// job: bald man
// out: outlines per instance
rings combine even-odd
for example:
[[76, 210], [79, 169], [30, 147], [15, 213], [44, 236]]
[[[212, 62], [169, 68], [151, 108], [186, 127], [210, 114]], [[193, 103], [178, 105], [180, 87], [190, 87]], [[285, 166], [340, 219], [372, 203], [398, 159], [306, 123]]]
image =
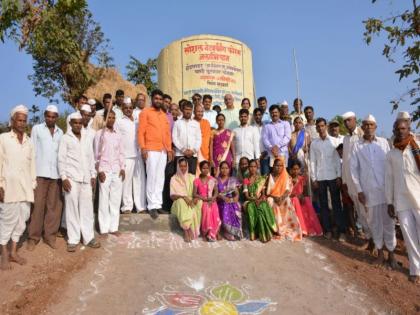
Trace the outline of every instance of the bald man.
[[221, 112], [225, 117], [225, 128], [232, 130], [240, 126], [239, 119], [239, 109], [235, 108], [234, 105], [234, 97], [230, 94], [226, 94], [224, 97], [224, 101], [226, 108], [221, 111], [223, 112]]

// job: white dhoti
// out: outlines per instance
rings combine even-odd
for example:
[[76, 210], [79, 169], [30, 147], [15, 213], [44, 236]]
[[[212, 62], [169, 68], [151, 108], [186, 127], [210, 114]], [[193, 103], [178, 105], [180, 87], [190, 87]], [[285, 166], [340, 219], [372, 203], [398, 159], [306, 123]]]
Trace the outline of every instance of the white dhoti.
[[123, 183], [122, 194], [122, 204], [121, 211], [133, 210], [133, 205], [135, 205], [137, 212], [142, 210], [146, 210], [146, 192], [145, 188], [146, 180], [144, 163], [140, 155], [139, 157], [135, 158], [125, 158], [125, 179]]
[[100, 232], [103, 233], [110, 233], [118, 231], [120, 211], [121, 200], [122, 196], [122, 181], [119, 172], [105, 172], [106, 178], [104, 182], [99, 184], [99, 198], [98, 217]]
[[81, 183], [70, 180], [71, 186], [70, 192], [65, 192], [65, 205], [66, 209], [65, 216], [67, 229], [68, 243], [74, 245], [79, 243], [82, 235], [83, 241], [86, 246], [94, 237], [94, 219], [92, 197], [92, 188], [90, 183]]
[[26, 222], [30, 216], [30, 202], [12, 202], [10, 203], [0, 203], [0, 245], [7, 245], [10, 239], [14, 242], [18, 242], [21, 236], [26, 228]]
[[367, 213], [364, 205], [360, 203], [360, 202], [357, 195], [352, 195], [349, 197], [353, 200], [354, 208], [357, 214], [357, 221], [361, 226], [364, 233], [367, 239], [371, 239], [371, 233], [367, 219], [368, 214]]
[[146, 163], [146, 169], [147, 175], [146, 188], [147, 206], [149, 210], [162, 208], [162, 195], [165, 177], [165, 169], [167, 161], [167, 153], [164, 151], [148, 151], [148, 157]]
[[409, 210], [401, 211], [397, 211], [398, 216], [402, 232], [408, 255], [409, 263], [409, 270], [411, 276], [420, 276], [420, 209], [411, 209]]
[[372, 237], [376, 248], [381, 250], [385, 244], [386, 250], [393, 251], [396, 246], [395, 223], [394, 219], [389, 216], [387, 209], [388, 209], [387, 204], [382, 204], [367, 208], [367, 220]]

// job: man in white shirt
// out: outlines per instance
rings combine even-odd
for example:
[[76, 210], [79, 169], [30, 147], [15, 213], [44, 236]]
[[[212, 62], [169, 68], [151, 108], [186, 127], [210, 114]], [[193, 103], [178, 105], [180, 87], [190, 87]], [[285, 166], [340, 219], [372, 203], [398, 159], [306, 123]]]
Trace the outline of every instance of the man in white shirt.
[[339, 122], [335, 119], [331, 121], [330, 121], [328, 125], [328, 132], [331, 137], [332, 137], [336, 144], [336, 148], [337, 146], [343, 143], [344, 135], [343, 137], [340, 133], [340, 127]]
[[257, 128], [253, 126], [248, 125], [249, 117], [249, 111], [246, 109], [241, 109], [239, 112], [240, 127], [234, 129], [234, 141], [236, 156], [236, 164], [239, 168], [239, 161], [241, 157], [246, 157], [251, 160], [252, 159], [260, 159], [260, 136]]
[[137, 136], [137, 128], [138, 124], [133, 116], [133, 107], [129, 98], [126, 98], [123, 105], [122, 109], [124, 116], [116, 122], [115, 130], [121, 135], [125, 160], [125, 179], [123, 183], [122, 194], [122, 202], [121, 211], [124, 213], [130, 213], [133, 209], [134, 204], [137, 212], [141, 212], [146, 211], [145, 166], [141, 156], [139, 153], [136, 136]]
[[183, 117], [174, 123], [174, 127], [172, 133], [172, 138], [173, 144], [175, 148], [175, 166], [177, 161], [181, 157], [187, 158], [189, 169], [189, 173], [195, 174], [197, 166], [197, 154], [201, 147], [201, 133], [200, 124], [196, 120], [192, 119], [193, 105], [191, 102], [188, 101], [184, 103], [183, 110]]
[[338, 230], [340, 241], [345, 241], [345, 219], [340, 197], [341, 177], [341, 165], [340, 158], [336, 150], [335, 144], [327, 132], [327, 124], [325, 118], [318, 118], [316, 121], [316, 129], [320, 137], [312, 141], [310, 148], [310, 163], [311, 167], [310, 172], [313, 183], [313, 188], [319, 190], [319, 196], [321, 211], [321, 219], [326, 239], [331, 239], [332, 235], [332, 224], [330, 221], [330, 216], [328, 204], [328, 190], [330, 193], [334, 216]]
[[314, 110], [312, 106], [306, 106], [304, 109], [304, 115], [306, 119], [305, 130], [309, 135], [311, 140], [312, 141], [319, 137], [319, 136], [316, 129], [316, 123]]
[[224, 97], [224, 102], [226, 106], [227, 107], [220, 112], [225, 116], [225, 128], [232, 130], [233, 130], [239, 126], [239, 118], [238, 120], [239, 114], [239, 109], [235, 108], [234, 103], [234, 97], [230, 94], [226, 94]]
[[[343, 140], [343, 151], [342, 168], [343, 190], [347, 191], [354, 204], [355, 209], [357, 214], [357, 220], [358, 226], [361, 226], [365, 235], [366, 239], [371, 239], [371, 235], [369, 227], [367, 221], [367, 215], [363, 205], [359, 201], [356, 188], [350, 174], [350, 160], [354, 145], [357, 142], [363, 137], [363, 130], [357, 126], [357, 121], [355, 113], [350, 111], [343, 114], [342, 117], [346, 128], [349, 134], [345, 136]], [[370, 247], [374, 248], [373, 240], [370, 240]]]
[[217, 113], [215, 110], [212, 110], [212, 96], [208, 94], [206, 94], [203, 96], [203, 100], [204, 114], [204, 119], [208, 120], [210, 124], [211, 128], [216, 129], [217, 127], [216, 119]]
[[387, 214], [387, 205], [385, 193], [385, 169], [386, 155], [389, 151], [389, 145], [386, 139], [375, 136], [376, 128], [377, 128], [375, 119], [372, 115], [368, 115], [363, 119], [362, 126], [364, 133], [363, 138], [358, 141], [354, 145], [350, 160], [350, 173], [357, 192], [359, 201], [364, 207], [367, 214], [367, 220], [373, 239], [375, 246], [378, 251], [378, 256], [376, 264], [381, 265], [384, 263], [383, 247], [385, 246], [389, 253], [389, 262], [392, 268], [398, 267], [393, 253], [396, 245], [395, 226], [395, 221]]
[[59, 173], [62, 180], [65, 202], [65, 211], [68, 240], [67, 251], [74, 252], [78, 245], [82, 235], [84, 244], [92, 248], [99, 248], [100, 244], [94, 237], [94, 219], [92, 197], [92, 189], [95, 185], [96, 174], [95, 167], [94, 155], [88, 139], [82, 131], [83, 126], [81, 114], [77, 112], [70, 115], [70, 121], [71, 129], [64, 134], [59, 145], [58, 158], [58, 163]]
[[134, 102], [134, 108], [133, 113], [134, 121], [137, 123], [139, 119], [139, 116], [141, 112], [146, 106], [147, 95], [145, 93], [141, 92], [137, 94], [137, 95]]
[[28, 226], [28, 237], [27, 250], [32, 251], [43, 235], [44, 242], [55, 250], [56, 235], [59, 229], [62, 210], [61, 193], [61, 182], [59, 181], [58, 166], [58, 148], [63, 132], [56, 124], [58, 116], [58, 108], [54, 105], [48, 105], [44, 112], [44, 116], [45, 122], [34, 126], [31, 131], [31, 139], [35, 149], [36, 173], [37, 186], [34, 193], [34, 205], [30, 222]]
[[270, 158], [266, 150], [265, 149], [262, 137], [262, 132], [264, 124], [263, 123], [263, 110], [259, 107], [254, 109], [253, 113], [253, 117], [254, 123], [253, 125], [256, 129], [258, 133], [259, 142], [260, 154], [259, 161], [260, 159], [260, 171], [261, 175], [267, 175], [270, 171]]
[[93, 151], [93, 144], [96, 132], [91, 126], [92, 124], [92, 117], [91, 108], [88, 104], [84, 104], [80, 109], [80, 113], [82, 117], [82, 121], [83, 127], [82, 132], [84, 132], [88, 138]]
[[389, 151], [386, 158], [385, 182], [386, 196], [388, 207], [388, 212], [391, 217], [395, 217], [395, 210], [397, 213], [408, 255], [409, 263], [409, 280], [416, 284], [420, 284], [420, 156], [419, 145], [415, 140], [414, 136], [410, 134], [410, 124], [404, 120], [396, 122], [394, 129], [395, 138], [394, 143], [394, 148]]
[[[29, 218], [30, 214], [30, 205], [34, 200], [34, 190], [36, 187], [36, 177], [34, 147], [29, 137], [24, 133], [27, 125], [28, 110], [26, 106], [22, 105], [17, 105], [11, 112], [11, 131], [0, 135], [0, 234], [1, 262], [0, 269], [5, 270], [11, 269], [10, 262], [14, 262], [22, 265], [26, 263], [26, 260], [17, 254], [17, 244], [26, 227], [26, 222]], [[11, 241], [9, 253], [8, 246], [9, 240]]]

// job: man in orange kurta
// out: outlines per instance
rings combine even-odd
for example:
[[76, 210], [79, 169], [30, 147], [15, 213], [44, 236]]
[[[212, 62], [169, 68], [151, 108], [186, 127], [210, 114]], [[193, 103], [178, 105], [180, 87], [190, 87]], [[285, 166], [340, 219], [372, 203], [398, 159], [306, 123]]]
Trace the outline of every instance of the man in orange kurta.
[[197, 168], [199, 172], [199, 163], [204, 160], [205, 160], [209, 161], [210, 157], [210, 140], [212, 135], [211, 128], [209, 121], [203, 118], [204, 110], [203, 106], [201, 105], [197, 105], [194, 110], [194, 119], [200, 123], [200, 127], [202, 136], [202, 140], [201, 145], [200, 152], [198, 152], [198, 159]]
[[163, 93], [159, 90], [155, 90], [151, 92], [152, 106], [143, 110], [140, 114], [139, 119], [138, 138], [138, 142], [143, 160], [146, 162], [146, 174], [147, 172], [146, 189], [147, 207], [152, 218], [155, 219], [158, 217], [158, 211], [162, 211], [162, 197], [165, 175], [165, 168], [168, 160], [172, 160], [173, 156], [170, 125], [165, 112], [162, 111], [163, 101]]

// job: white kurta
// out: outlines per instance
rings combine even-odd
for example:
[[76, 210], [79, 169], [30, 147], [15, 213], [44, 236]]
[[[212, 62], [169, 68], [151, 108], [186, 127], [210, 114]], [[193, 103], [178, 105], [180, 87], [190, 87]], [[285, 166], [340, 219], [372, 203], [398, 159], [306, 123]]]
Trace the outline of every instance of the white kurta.
[[372, 142], [366, 141], [363, 138], [354, 144], [353, 150], [350, 160], [350, 174], [356, 189], [357, 193], [363, 192], [366, 198], [367, 222], [375, 244], [378, 249], [382, 249], [384, 243], [388, 250], [393, 251], [396, 245], [395, 228], [395, 221], [387, 214], [387, 205], [385, 195], [385, 163], [386, 155], [389, 151], [389, 146], [387, 140], [376, 136]]
[[239, 165], [239, 161], [241, 157], [246, 157], [249, 159], [258, 159], [260, 156], [260, 143], [261, 139], [260, 134], [257, 128], [253, 126], [245, 125], [247, 126], [241, 126], [234, 129], [234, 137], [236, 160], [236, 165]]
[[200, 124], [195, 120], [191, 119], [187, 120], [183, 118], [176, 120], [173, 127], [172, 136], [172, 141], [175, 148], [175, 156], [184, 156], [183, 152], [188, 149], [193, 151], [195, 158], [201, 147], [201, 142], [202, 140]]
[[15, 132], [11, 131], [0, 135], [0, 186], [4, 191], [4, 202], [0, 204], [0, 245], [6, 245], [10, 239], [14, 242], [18, 242], [26, 227], [26, 222], [29, 218], [30, 212], [30, 203], [34, 201], [34, 190], [36, 186], [35, 158], [33, 145], [28, 136], [24, 133], [22, 143], [20, 143]]
[[387, 154], [386, 175], [386, 195], [388, 204], [393, 204], [398, 216], [404, 240], [407, 250], [409, 261], [410, 276], [420, 276], [420, 173], [418, 169], [409, 145], [404, 151], [394, 148]]
[[363, 137], [363, 132], [361, 128], [357, 127], [351, 134], [344, 137], [343, 142], [343, 148], [342, 171], [342, 178], [343, 184], [347, 185], [349, 195], [353, 202], [357, 214], [357, 218], [358, 224], [360, 224], [367, 238], [370, 238], [371, 234], [367, 221], [367, 214], [363, 205], [359, 202], [357, 192], [353, 181], [351, 177], [350, 170], [350, 161], [351, 153], [353, 149], [355, 143], [359, 141]]
[[94, 163], [94, 155], [89, 138], [82, 132], [80, 141], [70, 129], [62, 138], [59, 148], [58, 157], [58, 161], [59, 173], [62, 180], [68, 179], [71, 184], [71, 191], [64, 193], [65, 201], [65, 217], [69, 244], [78, 244], [82, 235], [85, 244], [89, 243], [94, 237], [94, 219], [92, 197], [91, 179], [96, 177], [96, 173]]
[[[139, 152], [136, 136], [137, 135], [138, 121], [137, 119], [132, 120], [125, 116], [123, 118], [117, 121], [115, 128], [117, 132], [121, 135], [123, 143], [123, 149], [125, 157], [125, 179], [123, 183], [122, 194], [122, 202], [121, 211], [132, 211], [134, 204], [137, 211], [146, 210], [146, 193], [145, 186], [146, 182], [145, 173], [145, 168], [144, 163]], [[138, 110], [137, 117], [139, 114]]]

